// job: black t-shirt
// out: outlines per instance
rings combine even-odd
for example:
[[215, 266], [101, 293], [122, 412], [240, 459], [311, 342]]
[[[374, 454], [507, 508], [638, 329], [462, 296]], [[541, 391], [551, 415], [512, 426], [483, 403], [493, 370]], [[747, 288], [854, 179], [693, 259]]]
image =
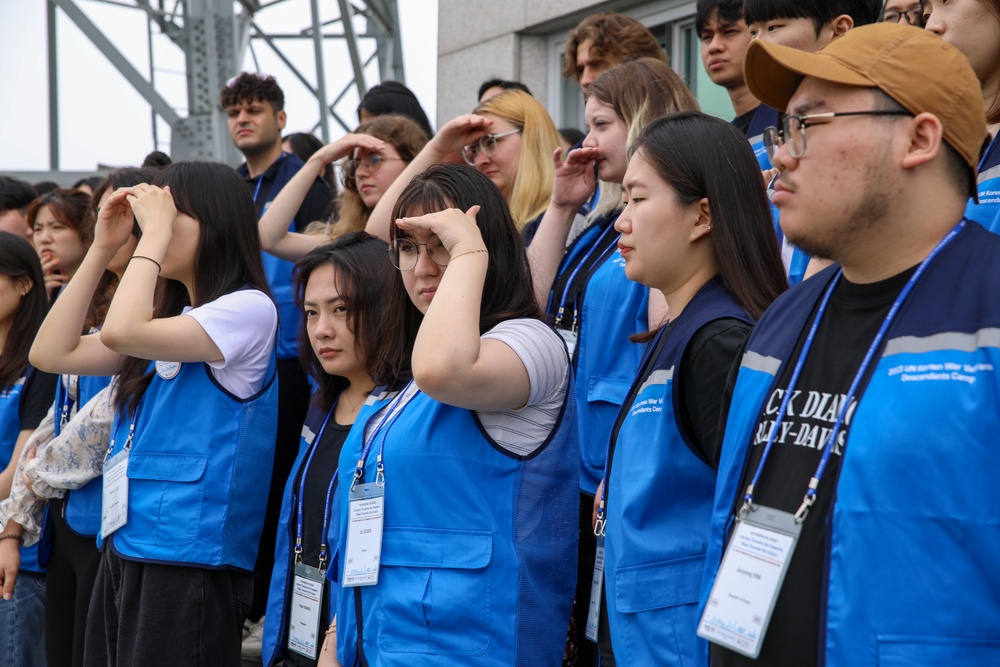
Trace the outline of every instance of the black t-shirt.
[[754, 107], [754, 108], [732, 120], [731, 123], [746, 135], [749, 131], [752, 119], [758, 107]]
[[[916, 267], [883, 281], [865, 285], [848, 283], [843, 277], [834, 290], [755, 492], [754, 503], [792, 513], [798, 510], [852, 382], [878, 330], [896, 298]], [[715, 667], [753, 666], [766, 665], [770, 667], [818, 664], [820, 649], [819, 642], [823, 578], [826, 556], [826, 522], [839, 475], [842, 452], [856, 404], [856, 399], [849, 408], [809, 514], [803, 524], [802, 531], [776, 603], [758, 660], [752, 660], [716, 645], [711, 644], [711, 664]], [[755, 472], [814, 316], [807, 323], [774, 391], [765, 401], [754, 433], [747, 466], [733, 508], [742, 503], [742, 497]], [[867, 370], [869, 376], [877, 362], [877, 355]], [[859, 389], [864, 389], [867, 376]]]
[[43, 372], [35, 368], [23, 386], [19, 406], [19, 421], [21, 430], [35, 430], [54, 404], [56, 385], [59, 375]]
[[[352, 426], [336, 424], [332, 418], [327, 425], [310, 464], [306, 478], [303, 499], [303, 563], [318, 568], [320, 541], [324, 534], [322, 528], [324, 513], [329, 486], [336, 473], [341, 449]], [[293, 507], [292, 524], [292, 535], [295, 535], [297, 523], [297, 507]], [[301, 470], [295, 481], [294, 493], [297, 497], [302, 474]], [[308, 453], [303, 466], [308, 459]]]
[[[295, 216], [295, 231], [302, 232], [312, 221], [323, 220], [333, 195], [328, 183], [321, 178], [317, 178], [313, 182]], [[262, 216], [266, 205], [275, 199], [280, 190], [274, 190], [275, 179], [285, 158], [283, 157], [277, 160], [262, 174], [252, 178], [248, 173], [243, 175], [252, 195], [256, 194], [255, 201], [258, 217]]]

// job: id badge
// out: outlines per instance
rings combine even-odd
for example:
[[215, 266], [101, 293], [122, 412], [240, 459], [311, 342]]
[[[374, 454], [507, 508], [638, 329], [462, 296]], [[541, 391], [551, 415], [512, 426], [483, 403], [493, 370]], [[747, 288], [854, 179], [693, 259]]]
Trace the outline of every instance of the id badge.
[[346, 543], [343, 587], [370, 586], [378, 583], [382, 542], [384, 507], [384, 489], [373, 482], [358, 485], [350, 491], [349, 510], [349, 520]]
[[751, 658], [757, 658], [779, 593], [801, 531], [801, 524], [797, 523], [793, 514], [765, 507], [758, 506], [736, 523], [698, 628], [697, 636]]
[[290, 617], [288, 631], [288, 641], [287, 645], [289, 649], [312, 660], [317, 658], [320, 642], [319, 631], [325, 581], [324, 573], [318, 569], [299, 562], [295, 567], [293, 580]]
[[103, 479], [101, 537], [106, 538], [119, 528], [126, 524], [128, 512], [128, 495], [129, 481], [127, 474], [129, 451], [122, 451], [107, 461], [104, 467]]
[[572, 330], [560, 328], [557, 328], [557, 331], [564, 340], [567, 347], [569, 357], [572, 359], [577, 345], [578, 337], [578, 333]]
[[597, 642], [600, 616], [601, 600], [604, 576], [605, 548], [605, 536], [599, 536], [597, 543], [589, 607], [585, 632], [585, 637], [592, 642]]

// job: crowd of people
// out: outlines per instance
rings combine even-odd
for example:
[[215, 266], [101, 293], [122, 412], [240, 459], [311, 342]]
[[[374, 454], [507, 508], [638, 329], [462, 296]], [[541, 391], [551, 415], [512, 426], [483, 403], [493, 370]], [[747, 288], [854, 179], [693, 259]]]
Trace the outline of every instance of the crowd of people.
[[433, 130], [415, 95], [399, 82], [382, 82], [361, 100], [356, 130], [326, 145], [308, 133], [288, 133], [283, 91], [273, 76], [244, 72], [218, 95], [243, 165], [174, 161], [162, 153], [66, 189], [0, 177], [0, 664], [16, 666], [203, 665], [375, 666], [430, 665], [1000, 665], [1000, 585], [991, 557], [1000, 550], [993, 448], [1000, 425], [1000, 311], [1000, 185], [1000, 1], [979, 0], [698, 0], [695, 20], [706, 74], [730, 94], [733, 121], [708, 116], [643, 24], [616, 12], [587, 16], [566, 40], [563, 73], [582, 87], [587, 132], [558, 127], [521, 82], [488, 79], [462, 115]]

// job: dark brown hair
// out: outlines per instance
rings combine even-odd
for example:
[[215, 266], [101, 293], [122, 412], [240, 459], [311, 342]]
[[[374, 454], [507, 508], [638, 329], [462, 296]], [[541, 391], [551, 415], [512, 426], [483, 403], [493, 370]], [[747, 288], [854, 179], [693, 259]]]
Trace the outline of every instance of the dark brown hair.
[[637, 20], [619, 13], [606, 13], [588, 16], [576, 27], [567, 40], [564, 52], [563, 77], [579, 80], [580, 74], [577, 68], [577, 50], [580, 43], [591, 39], [590, 55], [592, 59], [606, 59], [610, 57], [616, 64], [644, 57], [650, 57], [668, 63], [666, 54], [656, 39], [644, 25]]
[[224, 110], [231, 106], [244, 102], [260, 101], [269, 103], [274, 114], [284, 109], [284, 93], [273, 76], [257, 73], [243, 72], [231, 80], [219, 93], [219, 107]]
[[0, 391], [5, 391], [14, 386], [27, 367], [30, 348], [45, 316], [48, 301], [44, 287], [44, 277], [38, 255], [28, 241], [14, 233], [0, 232], [0, 273], [14, 281], [25, 278], [30, 279], [32, 284], [11, 317], [11, 326], [0, 354]]

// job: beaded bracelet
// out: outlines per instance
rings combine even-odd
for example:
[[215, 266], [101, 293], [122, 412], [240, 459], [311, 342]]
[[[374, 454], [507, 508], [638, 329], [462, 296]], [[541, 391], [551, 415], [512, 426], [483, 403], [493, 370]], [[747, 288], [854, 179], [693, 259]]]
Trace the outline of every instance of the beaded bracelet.
[[0, 541], [7, 539], [16, 539], [19, 543], [20, 547], [24, 545], [24, 538], [20, 535], [12, 533], [4, 533], [0, 535]]
[[482, 253], [488, 253], [488, 249], [482, 249], [467, 251], [451, 257], [450, 260], [453, 260], [465, 255], [471, 254]]

